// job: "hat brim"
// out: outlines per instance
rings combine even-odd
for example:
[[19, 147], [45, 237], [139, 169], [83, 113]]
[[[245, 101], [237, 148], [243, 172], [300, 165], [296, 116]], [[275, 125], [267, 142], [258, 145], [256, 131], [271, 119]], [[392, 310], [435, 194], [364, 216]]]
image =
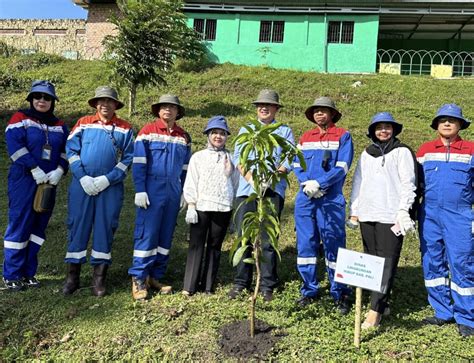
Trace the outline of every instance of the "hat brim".
[[185, 116], [185, 109], [182, 105], [172, 102], [157, 102], [159, 103], [152, 104], [151, 109], [152, 114], [157, 117], [159, 117], [159, 110], [161, 105], [164, 104], [172, 104], [177, 106], [178, 108], [178, 113], [176, 119], [176, 121], [180, 119]]
[[335, 111], [335, 114], [332, 119], [332, 122], [335, 123], [340, 120], [340, 119], [342, 116], [342, 114], [336, 109], [332, 107], [324, 105], [312, 105], [305, 111], [305, 115], [308, 120], [314, 123], [315, 123], [314, 118], [314, 109], [317, 107], [324, 107], [332, 110]]
[[379, 121], [372, 123], [368, 128], [368, 130], [366, 136], [374, 140], [375, 136], [375, 128], [377, 124], [382, 123], [388, 123], [392, 125], [393, 129], [393, 134], [392, 138], [400, 134], [403, 128], [403, 125], [399, 123], [391, 121]]
[[49, 90], [45, 88], [46, 89], [42, 90], [41, 89], [33, 91], [29, 93], [26, 99], [27, 101], [31, 102], [32, 98], [32, 95], [35, 93], [43, 93], [47, 94], [53, 98], [54, 100], [59, 101], [58, 97], [54, 94], [49, 91]]
[[108, 98], [113, 100], [117, 102], [118, 106], [117, 104], [116, 110], [118, 110], [124, 107], [124, 103], [117, 99], [109, 96], [101, 96], [97, 97], [94, 97], [88, 100], [88, 104], [93, 108], [96, 108], [97, 102], [98, 99], [103, 98]]
[[455, 118], [461, 122], [460, 130], [463, 130], [469, 127], [470, 123], [470, 122], [463, 118], [456, 117], [451, 115], [439, 115], [433, 119], [431, 124], [430, 127], [435, 130], [437, 130], [438, 126], [438, 120], [443, 117], [450, 117]]
[[251, 103], [256, 106], [256, 105], [261, 104], [270, 104], [280, 107], [278, 108], [282, 108], [285, 107], [281, 104], [277, 102], [270, 100], [256, 100]]
[[210, 128], [206, 128], [203, 132], [203, 134], [207, 134], [211, 131], [215, 129], [217, 129], [225, 131], [228, 134], [226, 135], [231, 135], [230, 131], [227, 130], [222, 128], [216, 127], [212, 127]]

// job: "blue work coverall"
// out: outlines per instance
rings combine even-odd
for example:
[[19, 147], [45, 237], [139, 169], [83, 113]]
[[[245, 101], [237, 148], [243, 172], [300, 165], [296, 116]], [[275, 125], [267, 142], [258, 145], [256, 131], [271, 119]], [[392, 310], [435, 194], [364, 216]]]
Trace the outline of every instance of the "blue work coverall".
[[[85, 116], [78, 121], [71, 132], [66, 145], [66, 151], [73, 177], [69, 188], [68, 213], [68, 243], [65, 263], [86, 263], [87, 245], [93, 228], [93, 237], [90, 263], [94, 265], [111, 263], [111, 251], [114, 233], [118, 227], [119, 217], [123, 202], [124, 192], [123, 182], [128, 168], [132, 164], [134, 139], [131, 125], [115, 115], [109, 122], [103, 124], [98, 114], [91, 116]], [[80, 179], [86, 175], [93, 177], [105, 175], [110, 183], [108, 187], [97, 195], [93, 196], [86, 194], [80, 183]]]
[[457, 323], [474, 328], [474, 224], [473, 220], [474, 188], [474, 143], [458, 138], [447, 148], [440, 139], [423, 144], [417, 153], [417, 160], [422, 165], [424, 190], [423, 200], [419, 215], [419, 223], [423, 269], [425, 284], [428, 294], [428, 300], [435, 312], [436, 317], [445, 320], [450, 320], [454, 318]]
[[303, 191], [302, 185], [295, 200], [295, 220], [297, 240], [297, 268], [303, 280], [301, 295], [309, 297], [317, 297], [319, 286], [317, 278], [317, 259], [320, 241], [323, 243], [328, 276], [330, 283], [330, 292], [334, 300], [338, 301], [350, 294], [350, 288], [334, 281], [335, 266], [339, 247], [345, 248], [346, 244], [345, 223], [345, 201], [342, 190], [345, 178], [353, 160], [353, 145], [351, 136], [348, 131], [331, 124], [324, 134], [317, 127], [304, 133], [299, 142], [298, 147], [302, 150], [306, 164], [306, 170], [302, 169], [297, 159], [294, 164], [294, 171], [300, 184], [309, 180], [317, 180], [324, 195], [319, 198], [309, 198]]
[[[54, 170], [60, 165], [66, 173], [68, 166], [65, 151], [66, 140], [69, 132], [64, 122], [59, 120], [46, 124], [26, 115], [21, 111], [15, 113], [11, 118], [5, 132], [8, 153], [12, 162], [8, 175], [9, 221], [4, 238], [4, 256], [3, 277], [7, 280], [18, 280], [25, 277], [29, 278], [35, 276], [38, 264], [37, 254], [45, 240], [45, 231], [52, 213], [50, 212], [38, 213], [33, 210], [33, 203], [37, 187], [30, 170], [38, 166], [46, 173]], [[47, 142], [51, 147], [51, 155], [50, 160], [42, 160], [43, 147]]]
[[191, 156], [190, 137], [183, 129], [176, 125], [169, 131], [165, 122], [158, 118], [155, 122], [145, 125], [139, 133], [135, 142], [135, 149], [132, 170], [136, 193], [146, 192], [150, 202], [148, 209], [136, 208], [136, 219], [134, 235], [133, 263], [128, 274], [143, 281], [149, 276], [155, 279], [161, 279], [166, 272], [173, 235], [180, 206], [180, 201], [188, 164]]

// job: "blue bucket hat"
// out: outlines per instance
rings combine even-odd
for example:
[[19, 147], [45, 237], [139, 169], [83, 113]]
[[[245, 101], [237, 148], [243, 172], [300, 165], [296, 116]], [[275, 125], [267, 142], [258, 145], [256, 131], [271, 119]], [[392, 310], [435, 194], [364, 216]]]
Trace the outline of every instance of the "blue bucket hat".
[[33, 92], [34, 93], [44, 93], [49, 95], [55, 99], [57, 101], [59, 101], [58, 97], [56, 96], [55, 89], [54, 85], [50, 82], [45, 80], [36, 80], [31, 83], [33, 84], [32, 85], [30, 91], [26, 99], [27, 101], [31, 101]]
[[221, 129], [225, 131], [230, 136], [230, 132], [225, 117], [221, 115], [217, 115], [219, 116], [214, 116], [210, 118], [203, 132], [205, 134], [206, 134], [213, 129]]
[[403, 125], [397, 122], [396, 121], [391, 113], [387, 112], [381, 112], [376, 114], [372, 117], [371, 122], [368, 128], [367, 136], [372, 139], [376, 138], [375, 137], [375, 129], [377, 124], [380, 123], [387, 123], [392, 124], [393, 130], [393, 135], [394, 137], [401, 133], [402, 129], [403, 129]]
[[470, 124], [470, 121], [463, 117], [462, 108], [455, 104], [444, 104], [438, 109], [437, 113], [430, 126], [437, 131], [438, 120], [443, 117], [452, 117], [457, 119], [461, 121], [461, 125], [460, 129], [462, 130], [468, 128]]

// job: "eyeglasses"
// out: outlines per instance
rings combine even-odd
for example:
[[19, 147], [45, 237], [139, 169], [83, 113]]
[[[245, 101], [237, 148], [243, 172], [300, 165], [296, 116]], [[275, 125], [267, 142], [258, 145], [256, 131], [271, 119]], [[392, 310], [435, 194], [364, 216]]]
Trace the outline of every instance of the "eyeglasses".
[[50, 102], [52, 101], [52, 97], [50, 95], [43, 93], [33, 93], [32, 96], [32, 98], [36, 100], [40, 100], [43, 99], [45, 101]]

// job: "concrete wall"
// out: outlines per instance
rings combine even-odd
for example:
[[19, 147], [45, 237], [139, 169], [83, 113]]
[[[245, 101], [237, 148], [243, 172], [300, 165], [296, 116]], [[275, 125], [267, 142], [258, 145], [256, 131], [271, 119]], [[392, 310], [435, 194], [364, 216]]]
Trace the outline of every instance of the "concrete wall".
[[73, 59], [82, 58], [85, 41], [86, 23], [84, 20], [0, 20], [0, 41], [13, 46], [21, 50], [26, 53], [39, 52], [37, 51], [62, 55]]
[[[210, 57], [219, 63], [228, 62], [249, 65], [267, 65], [272, 67], [324, 72], [375, 72], [376, 60], [378, 25], [378, 15], [333, 15], [325, 17], [324, 15], [291, 15], [245, 14], [195, 13], [185, 12], [189, 19], [187, 24], [192, 27], [195, 18], [217, 19], [216, 40], [207, 42]], [[326, 44], [327, 32], [327, 21], [344, 21], [347, 20], [354, 21], [354, 44]], [[284, 39], [283, 43], [259, 43], [260, 24], [262, 20], [276, 21], [281, 20], [285, 21]]]

